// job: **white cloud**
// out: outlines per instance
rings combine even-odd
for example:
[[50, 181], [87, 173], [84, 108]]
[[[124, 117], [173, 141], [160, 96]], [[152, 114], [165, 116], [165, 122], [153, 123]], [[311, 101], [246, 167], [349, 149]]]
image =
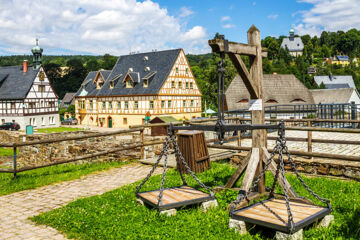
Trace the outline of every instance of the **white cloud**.
[[267, 18], [272, 19], [274, 20], [278, 18], [280, 16], [277, 14], [270, 14], [272, 15], [268, 15]]
[[47, 1], [45, 5], [43, 0], [33, 0], [29, 1], [19, 0], [0, 0], [0, 52], [16, 54], [23, 54], [30, 53], [30, 49], [34, 45], [36, 35], [40, 40], [40, 44], [44, 49], [44, 54], [51, 52], [64, 53], [79, 52], [97, 54], [109, 53], [114, 55], [127, 54], [131, 51], [146, 51], [166, 49], [174, 47], [182, 47], [185, 51], [194, 53], [208, 51], [206, 29], [201, 26], [188, 28], [182, 17], [194, 14], [189, 8], [182, 8], [179, 18], [169, 15], [167, 8], [161, 8], [158, 3], [148, 0], [138, 2], [134, 0], [105, 0], [101, 1], [95, 0], [67, 0]]
[[190, 8], [184, 7], [183, 6], [180, 10], [180, 15], [178, 16], [182, 17], [186, 17], [191, 15], [194, 14], [194, 10], [193, 12]]
[[328, 31], [348, 30], [352, 28], [360, 28], [360, 20], [359, 16], [360, 8], [359, 0], [300, 0], [297, 2], [304, 3], [308, 3], [313, 4], [312, 8], [306, 11], [300, 13], [302, 18], [301, 22], [293, 27], [300, 35], [304, 34], [319, 35], [323, 30]]
[[226, 24], [222, 25], [222, 28], [229, 29], [229, 28], [233, 28], [236, 26], [233, 24]]
[[224, 16], [221, 18], [221, 22], [227, 21], [231, 21], [231, 17], [229, 16]]

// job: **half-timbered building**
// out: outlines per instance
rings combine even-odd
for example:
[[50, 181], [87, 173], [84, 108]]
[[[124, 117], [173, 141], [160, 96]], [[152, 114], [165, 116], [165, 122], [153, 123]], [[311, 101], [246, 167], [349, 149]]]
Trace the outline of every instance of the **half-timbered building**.
[[109, 127], [126, 127], [130, 124], [139, 124], [143, 123], [146, 114], [150, 114], [152, 118], [158, 116], [170, 115], [179, 120], [188, 119], [201, 116], [201, 93], [196, 82], [185, 54], [182, 49], [173, 49], [175, 50], [156, 51], [144, 53], [120, 56], [115, 65], [111, 71], [102, 70], [95, 72], [90, 72], [82, 84], [75, 96], [76, 116], [81, 124], [87, 125]]
[[0, 67], [0, 119], [1, 123], [8, 122], [15, 122], [19, 123], [21, 129], [25, 129], [26, 125], [31, 125], [38, 128], [59, 126], [58, 97], [54, 91], [44, 70], [41, 66], [42, 49], [37, 44], [32, 50], [34, 57], [34, 66], [28, 66], [26, 59], [22, 66], [16, 66]]

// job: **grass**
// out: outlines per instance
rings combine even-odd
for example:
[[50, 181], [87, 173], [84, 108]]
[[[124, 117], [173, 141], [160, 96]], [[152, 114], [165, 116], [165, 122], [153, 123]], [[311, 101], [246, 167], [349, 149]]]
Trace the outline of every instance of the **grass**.
[[84, 130], [83, 128], [79, 128], [65, 127], [56, 127], [52, 128], [43, 128], [37, 129], [35, 130], [39, 133], [53, 133], [64, 132], [77, 131]]
[[24, 190], [31, 189], [63, 181], [81, 178], [79, 177], [98, 171], [106, 170], [111, 168], [118, 167], [125, 164], [130, 162], [110, 162], [108, 163], [100, 163], [74, 164], [66, 164], [42, 168], [19, 173], [17, 174], [17, 178], [13, 179], [13, 173], [0, 173], [0, 196]]
[[0, 147], [0, 156], [13, 156], [13, 148], [6, 148]]
[[[229, 218], [227, 208], [228, 204], [236, 198], [237, 193], [231, 190], [226, 190], [216, 196], [220, 206], [203, 214], [198, 207], [186, 208], [178, 211], [176, 216], [169, 217], [159, 216], [157, 211], [136, 204], [135, 191], [136, 184], [132, 184], [98, 196], [77, 200], [64, 207], [34, 217], [31, 219], [39, 224], [45, 224], [64, 232], [69, 238], [84, 239], [239, 239], [239, 235], [233, 230], [228, 229]], [[352, 181], [343, 181], [324, 178], [305, 178], [306, 183], [316, 192], [322, 196], [330, 199], [334, 209], [335, 223], [326, 229], [306, 228], [303, 236], [308, 239], [360, 239], [359, 229], [360, 223], [360, 183]], [[201, 180], [209, 186], [223, 185], [235, 170], [226, 164], [213, 163], [212, 168], [204, 173], [198, 175]], [[263, 229], [253, 229], [241, 239], [252, 239], [273, 238], [272, 233]], [[166, 182], [166, 187], [181, 185], [180, 177], [172, 170], [167, 173]], [[141, 191], [158, 189], [162, 177], [158, 175], [151, 178]], [[293, 175], [287, 175], [288, 179], [294, 188], [299, 194], [310, 197]], [[271, 186], [272, 177], [267, 174], [267, 185]], [[195, 182], [187, 176], [189, 185], [196, 186]]]

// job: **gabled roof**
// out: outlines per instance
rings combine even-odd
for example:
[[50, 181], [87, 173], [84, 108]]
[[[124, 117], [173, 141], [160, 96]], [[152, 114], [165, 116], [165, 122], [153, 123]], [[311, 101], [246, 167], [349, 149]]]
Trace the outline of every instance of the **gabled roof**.
[[[96, 96], [99, 90], [97, 89], [96, 88], [96, 84], [94, 83], [93, 82], [98, 72], [99, 71], [92, 71], [88, 73], [88, 74], [81, 85], [81, 86], [78, 91], [77, 91], [75, 96], [80, 96], [80, 94], [86, 92], [86, 96]], [[111, 71], [109, 70], [100, 70], [101, 75], [103, 76], [105, 80], [107, 79]], [[81, 96], [83, 96], [82, 94]], [[86, 91], [83, 91], [84, 90]]]
[[63, 107], [64, 107], [64, 104], [73, 104], [74, 98], [74, 97], [76, 93], [68, 93], [70, 92], [66, 93], [61, 102], [60, 106]]
[[285, 49], [287, 47], [290, 52], [295, 51], [303, 51], [304, 45], [300, 37], [296, 37], [292, 38], [284, 38], [280, 47]]
[[336, 56], [337, 60], [342, 61], [349, 61], [349, 57], [345, 55], [338, 55]]
[[[316, 82], [319, 86], [322, 82], [326, 85], [325, 86], [328, 84], [346, 84], [351, 88], [356, 88], [354, 82], [354, 81], [351, 75], [345, 76], [336, 76], [330, 75], [328, 76], [314, 76], [315, 83]], [[333, 89], [336, 85], [332, 85]], [[340, 85], [339, 87], [341, 87]]]
[[340, 84], [324, 84], [327, 90], [328, 89], [337, 89], [346, 88], [350, 88], [349, 84], [347, 83], [341, 84], [343, 83], [338, 83]]
[[341, 89], [319, 89], [311, 90], [312, 95], [316, 104], [323, 103], [321, 104], [341, 103], [348, 103], [350, 100], [350, 98], [355, 90], [356, 89], [350, 88], [345, 88]]
[[178, 122], [182, 122], [178, 120], [172, 116], [158, 116], [156, 117], [149, 122], [152, 123], [155, 119], [159, 119], [163, 122], [165, 123]]
[[[304, 85], [301, 81], [297, 79], [294, 75], [290, 74], [263, 74], [264, 105], [267, 106], [285, 104], [313, 104], [314, 100], [310, 92]], [[248, 102], [250, 95], [241, 78], [239, 75], [236, 75], [225, 92], [226, 96], [227, 109], [229, 110], [248, 109]], [[300, 99], [304, 101], [299, 102]]]
[[0, 67], [0, 100], [13, 99], [24, 99], [29, 91], [36, 76], [40, 69], [40, 68], [35, 70], [31, 67], [28, 67], [27, 73], [23, 73], [23, 66], [9, 66], [7, 67]]
[[[99, 96], [122, 95], [132, 95], [153, 94], [157, 94], [166, 80], [181, 50], [182, 49], [176, 49], [172, 50], [159, 51], [136, 54], [120, 56], [105, 83], [96, 95]], [[125, 77], [129, 71], [130, 68], [132, 73], [138, 73], [139, 78], [138, 83], [134, 84], [134, 88], [126, 88], [126, 83], [122, 81], [118, 81], [114, 88], [110, 89], [109, 85], [111, 79], [112, 79], [120, 74]], [[143, 88], [143, 79], [149, 76], [149, 84], [147, 88]], [[146, 68], [146, 66], [150, 68], [152, 72], [156, 72], [156, 74], [151, 74]], [[131, 73], [131, 76], [135, 82], [136, 76]]]

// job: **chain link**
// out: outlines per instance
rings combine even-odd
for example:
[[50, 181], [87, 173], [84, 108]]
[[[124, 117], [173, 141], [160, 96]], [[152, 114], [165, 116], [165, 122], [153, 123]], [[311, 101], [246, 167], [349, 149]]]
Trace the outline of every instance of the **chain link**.
[[162, 198], [163, 194], [164, 186], [166, 175], [167, 166], [168, 154], [168, 147], [166, 147], [165, 150], [165, 155], [163, 171], [163, 175], [162, 177], [160, 190], [158, 198], [158, 204], [156, 205], [161, 206], [162, 204]]

